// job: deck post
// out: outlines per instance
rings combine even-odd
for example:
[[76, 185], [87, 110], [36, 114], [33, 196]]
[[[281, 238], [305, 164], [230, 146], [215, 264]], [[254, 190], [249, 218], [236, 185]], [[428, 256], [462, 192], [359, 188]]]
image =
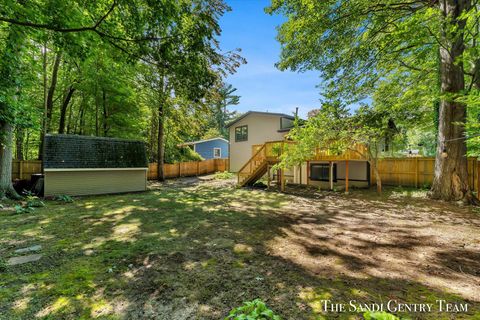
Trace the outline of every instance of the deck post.
[[267, 164], [267, 188], [270, 188], [271, 182], [271, 178], [270, 173], [271, 175], [271, 169], [270, 165]]
[[285, 182], [284, 169], [281, 169], [280, 173], [281, 179], [281, 191], [284, 192], [285, 190]]
[[329, 178], [330, 186], [330, 190], [333, 190], [333, 162], [331, 161], [329, 161]]
[[306, 171], [307, 169], [306, 181], [306, 185], [309, 185], [310, 183], [310, 161], [307, 161], [306, 166], [307, 166]]
[[347, 159], [345, 162], [345, 167], [346, 165], [345, 170], [346, 170], [345, 173], [345, 193], [348, 193], [349, 191], [349, 162]]

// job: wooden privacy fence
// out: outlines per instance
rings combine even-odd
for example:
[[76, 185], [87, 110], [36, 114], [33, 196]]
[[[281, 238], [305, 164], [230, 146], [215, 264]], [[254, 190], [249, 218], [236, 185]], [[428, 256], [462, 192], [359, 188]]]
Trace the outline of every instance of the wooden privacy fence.
[[[409, 158], [384, 158], [379, 160], [378, 163], [379, 174], [384, 185], [420, 187], [429, 186], [433, 183], [435, 161], [435, 157], [413, 157]], [[480, 163], [476, 158], [467, 158], [468, 164], [469, 187], [473, 190], [478, 192]], [[376, 180], [373, 170], [371, 170], [371, 181], [374, 185]]]
[[12, 163], [12, 178], [13, 180], [18, 179], [22, 180], [23, 179], [30, 180], [32, 174], [41, 173], [42, 171], [42, 161], [40, 160], [13, 160]]
[[[164, 170], [166, 178], [170, 178], [190, 176], [194, 176], [222, 171], [228, 171], [228, 159], [209, 159], [204, 161], [184, 162], [173, 164], [164, 164]], [[158, 178], [157, 173], [157, 163], [149, 163], [148, 177], [149, 180], [153, 180]]]
[[[433, 182], [435, 158], [431, 157], [414, 157], [410, 158], [384, 158], [379, 160], [378, 165], [379, 171], [384, 185], [406, 186], [418, 187], [429, 186]], [[174, 164], [165, 164], [165, 174], [166, 178], [172, 178], [184, 176], [193, 176], [221, 171], [228, 171], [228, 159], [210, 159], [208, 160], [193, 162], [185, 162]], [[32, 174], [41, 173], [42, 163], [40, 160], [29, 160], [23, 161], [17, 160], [13, 160], [12, 165], [12, 178], [30, 180]], [[472, 190], [478, 191], [480, 175], [480, 162], [475, 158], [468, 158], [468, 163], [469, 185]], [[157, 179], [157, 163], [149, 163], [148, 179]], [[371, 175], [371, 183], [375, 184], [375, 176], [372, 170]]]

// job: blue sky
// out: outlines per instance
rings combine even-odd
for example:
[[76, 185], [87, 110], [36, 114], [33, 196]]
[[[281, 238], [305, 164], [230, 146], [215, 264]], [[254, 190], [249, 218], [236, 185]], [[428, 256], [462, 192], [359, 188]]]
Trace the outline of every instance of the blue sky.
[[276, 40], [276, 27], [284, 21], [284, 16], [271, 16], [264, 13], [264, 8], [269, 5], [270, 0], [226, 0], [233, 10], [226, 13], [220, 22], [222, 33], [220, 40], [222, 50], [226, 51], [241, 48], [243, 57], [247, 59], [247, 64], [241, 66], [237, 73], [228, 77], [226, 81], [234, 86], [241, 97], [239, 105], [230, 107], [230, 109], [245, 112], [251, 110], [290, 113], [295, 112], [295, 107], [299, 107], [299, 115], [305, 118], [308, 111], [320, 106], [320, 94], [317, 86], [321, 80], [318, 72], [299, 73], [287, 71], [280, 71], [275, 68], [275, 63], [279, 61], [280, 51], [280, 45]]

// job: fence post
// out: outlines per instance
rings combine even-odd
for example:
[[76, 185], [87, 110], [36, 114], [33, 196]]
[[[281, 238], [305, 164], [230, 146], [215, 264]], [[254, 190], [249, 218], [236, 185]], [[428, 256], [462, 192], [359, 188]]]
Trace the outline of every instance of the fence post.
[[201, 162], [197, 161], [196, 164], [196, 174], [198, 177], [199, 173], [199, 163]]
[[181, 164], [179, 161], [178, 166], [178, 177], [181, 177]]

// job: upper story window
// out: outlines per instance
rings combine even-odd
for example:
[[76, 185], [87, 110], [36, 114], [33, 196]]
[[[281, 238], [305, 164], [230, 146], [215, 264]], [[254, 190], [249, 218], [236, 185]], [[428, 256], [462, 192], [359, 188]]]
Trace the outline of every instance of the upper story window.
[[240, 142], [249, 140], [248, 139], [248, 126], [246, 125], [242, 126], [240, 126], [235, 128], [235, 142]]

